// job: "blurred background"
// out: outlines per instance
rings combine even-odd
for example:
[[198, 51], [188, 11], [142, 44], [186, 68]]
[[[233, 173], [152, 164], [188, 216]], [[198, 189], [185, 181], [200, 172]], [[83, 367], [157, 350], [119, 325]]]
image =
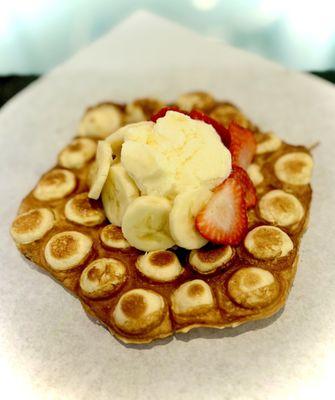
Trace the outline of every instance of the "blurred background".
[[319, 71], [335, 68], [335, 0], [329, 0], [191, 0], [68, 0], [0, 0], [1, 7], [0, 18], [0, 75], [13, 74], [42, 74], [47, 71], [102, 35], [133, 12], [140, 9], [148, 10], [172, 20], [202, 34], [261, 55], [295, 69]]

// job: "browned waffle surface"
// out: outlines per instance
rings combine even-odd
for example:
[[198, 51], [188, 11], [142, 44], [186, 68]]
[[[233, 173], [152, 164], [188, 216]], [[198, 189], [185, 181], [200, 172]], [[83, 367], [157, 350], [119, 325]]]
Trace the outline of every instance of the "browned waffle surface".
[[[59, 198], [46, 198], [34, 190], [23, 200], [19, 210], [19, 217], [13, 223], [14, 235], [19, 249], [23, 255], [48, 272], [80, 299], [85, 310], [96, 318], [121, 340], [128, 343], [148, 343], [155, 339], [167, 337], [175, 332], [186, 332], [195, 327], [233, 327], [246, 322], [271, 316], [284, 305], [293, 281], [297, 265], [299, 244], [308, 219], [312, 191], [309, 184], [298, 185], [279, 179], [276, 170], [276, 161], [288, 153], [310, 153], [305, 147], [273, 142], [273, 148], [260, 150], [254, 159], [252, 168], [259, 204], [248, 212], [249, 233], [264, 225], [271, 228], [257, 230], [257, 234], [235, 247], [227, 250], [222, 247], [207, 245], [200, 251], [194, 252], [179, 248], [170, 249], [179, 261], [181, 268], [175, 279], [167, 282], [149, 279], [138, 269], [138, 259], [144, 253], [132, 247], [119, 246], [109, 247], [101, 231], [110, 223], [105, 217], [100, 201], [88, 200], [86, 194], [89, 189], [89, 177], [93, 162], [96, 136], [84, 133], [91, 137], [91, 150], [74, 165], [64, 165], [60, 154], [59, 164], [43, 177], [44, 181], [58, 183], [65, 179], [62, 171], [70, 171], [73, 182], [64, 186], [62, 194]], [[215, 101], [210, 95], [198, 93], [191, 98], [181, 96], [176, 103], [184, 109], [199, 108], [226, 125], [229, 121], [233, 120], [254, 130], [259, 145], [267, 140], [270, 135], [262, 133], [232, 104]], [[142, 99], [127, 105], [113, 105], [119, 116], [115, 129], [123, 124], [149, 118], [163, 104], [153, 99]], [[265, 203], [264, 196], [278, 189], [298, 201], [272, 200], [271, 207], [278, 207], [286, 212], [281, 220], [272, 220], [262, 207]], [[76, 252], [76, 238], [65, 232], [76, 232], [84, 235], [85, 240], [80, 242], [82, 257], [66, 268], [51, 266], [48, 257], [62, 258], [67, 251], [70, 255]], [[155, 263], [163, 268], [170, 262], [171, 252], [160, 252], [156, 257]], [[84, 219], [76, 220], [65, 215], [70, 199], [75, 199], [71, 204]], [[45, 222], [37, 236], [29, 239], [24, 236], [26, 232], [33, 232], [41, 217]], [[121, 232], [116, 228], [109, 233], [113, 239], [123, 240]], [[92, 291], [80, 283], [82, 279], [94, 284]], [[254, 287], [252, 293], [242, 292], [241, 287]], [[94, 260], [107, 259], [103, 267], [98, 263], [95, 267]], [[278, 239], [281, 244], [284, 233], [286, 247], [278, 248]], [[194, 257], [206, 266], [197, 268]], [[31, 211], [40, 208], [48, 210], [41, 214]], [[259, 279], [267, 283], [256, 286]], [[73, 150], [81, 146], [74, 142]], [[293, 163], [290, 168], [300, 168]], [[297, 218], [290, 219], [290, 212]], [[147, 305], [145, 296], [149, 296]], [[206, 269], [209, 264], [214, 266]]]

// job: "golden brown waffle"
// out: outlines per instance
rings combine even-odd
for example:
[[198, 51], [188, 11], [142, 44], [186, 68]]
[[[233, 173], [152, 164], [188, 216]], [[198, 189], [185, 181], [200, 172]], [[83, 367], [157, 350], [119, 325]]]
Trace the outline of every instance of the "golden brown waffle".
[[[65, 287], [78, 297], [86, 311], [97, 319], [122, 341], [128, 343], [148, 343], [155, 339], [167, 337], [175, 332], [186, 332], [195, 327], [234, 327], [246, 322], [265, 318], [274, 314], [284, 305], [293, 281], [297, 265], [299, 244], [307, 223], [312, 193], [310, 185], [301, 178], [304, 154], [310, 154], [306, 148], [283, 143], [272, 133], [262, 133], [233, 104], [215, 101], [211, 95], [199, 92], [181, 96], [175, 104], [186, 110], [193, 108], [202, 110], [226, 126], [232, 120], [254, 131], [258, 145], [257, 153], [249, 172], [257, 188], [258, 205], [248, 212], [249, 232], [244, 242], [235, 248], [206, 245], [203, 249], [192, 252], [179, 248], [157, 253], [150, 259], [155, 268], [170, 268], [175, 279], [167, 282], [148, 279], [139, 257], [144, 253], [127, 245], [119, 228], [111, 226], [105, 218], [100, 201], [88, 200], [87, 195], [97, 138], [110, 134], [104, 121], [95, 121], [95, 116], [86, 112], [79, 129], [79, 135], [91, 137], [77, 140], [58, 156], [58, 165], [41, 178], [41, 183], [22, 201], [17, 218], [12, 225], [12, 234], [21, 253], [53, 276]], [[141, 99], [127, 105], [109, 103], [114, 124], [113, 131], [126, 123], [147, 119], [161, 107], [162, 103], [154, 99]], [[70, 255], [72, 261], [65, 265], [54, 261]], [[56, 194], [49, 190], [47, 196], [42, 188], [46, 185], [55, 185]], [[293, 153], [285, 165], [282, 156]], [[69, 160], [63, 153], [77, 153]], [[150, 311], [144, 301], [149, 295]], [[87, 149], [84, 153], [80, 151], [83, 145]], [[107, 260], [89, 264], [102, 258]], [[75, 256], [80, 247], [80, 258]], [[275, 195], [263, 198], [270, 192]], [[90, 264], [90, 268], [83, 271]]]

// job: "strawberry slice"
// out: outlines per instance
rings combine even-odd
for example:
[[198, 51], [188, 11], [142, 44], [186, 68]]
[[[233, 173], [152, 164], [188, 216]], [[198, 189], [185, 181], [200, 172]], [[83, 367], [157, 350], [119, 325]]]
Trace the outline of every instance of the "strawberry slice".
[[244, 191], [245, 199], [245, 201], [247, 209], [255, 206], [257, 201], [256, 190], [254, 185], [246, 171], [242, 168], [238, 166], [234, 165], [233, 166], [233, 170], [230, 176], [235, 178], [239, 180]]
[[232, 155], [233, 164], [237, 165], [245, 169], [249, 166], [253, 158], [256, 151], [256, 141], [252, 132], [248, 129], [244, 128], [233, 122], [228, 127], [231, 137], [231, 143], [229, 149]]
[[164, 107], [161, 109], [155, 114], [151, 117], [151, 121], [156, 122], [157, 122], [158, 119], [164, 117], [168, 111], [174, 111], [182, 113], [186, 115], [190, 115], [186, 112], [181, 110], [176, 106], [166, 106], [168, 107]]
[[229, 132], [225, 127], [215, 120], [202, 112], [197, 110], [192, 110], [190, 114], [191, 119], [200, 120], [208, 124], [212, 125], [212, 126], [216, 131], [220, 137], [224, 145], [229, 148], [230, 146], [231, 140], [231, 136]]
[[225, 181], [215, 188], [213, 195], [207, 204], [198, 214], [195, 221], [196, 227], [200, 234], [208, 240], [218, 244], [225, 244], [236, 245], [243, 239], [247, 231], [247, 220], [246, 207], [244, 197], [244, 192], [240, 182], [236, 177], [228, 177]]

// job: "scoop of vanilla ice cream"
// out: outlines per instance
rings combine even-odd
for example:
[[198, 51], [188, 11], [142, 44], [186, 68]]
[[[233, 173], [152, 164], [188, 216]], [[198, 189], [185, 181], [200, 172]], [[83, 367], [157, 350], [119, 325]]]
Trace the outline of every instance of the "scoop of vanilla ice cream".
[[188, 116], [174, 111], [168, 111], [165, 116], [157, 120], [156, 124], [149, 124], [141, 125], [141, 130], [132, 129], [124, 132], [124, 141], [121, 151], [121, 163], [135, 182], [143, 195], [153, 195], [165, 197], [172, 199], [178, 194], [186, 190], [204, 187], [212, 189], [229, 176], [231, 169], [231, 155], [212, 126], [201, 121], [192, 119]]

